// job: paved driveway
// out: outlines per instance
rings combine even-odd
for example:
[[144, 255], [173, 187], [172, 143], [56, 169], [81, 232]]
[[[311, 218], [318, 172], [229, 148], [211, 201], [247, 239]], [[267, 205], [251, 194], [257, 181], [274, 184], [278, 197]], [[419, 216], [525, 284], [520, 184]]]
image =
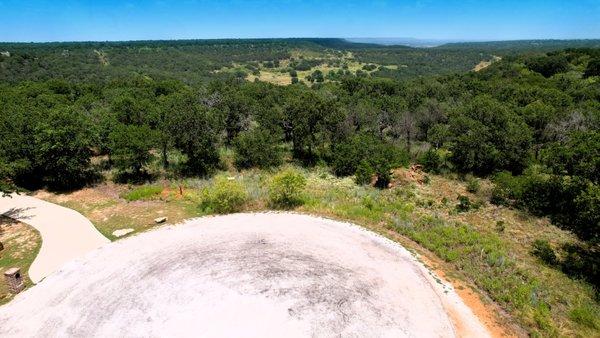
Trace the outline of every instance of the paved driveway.
[[40, 232], [42, 243], [40, 251], [29, 269], [29, 277], [36, 284], [67, 262], [82, 256], [88, 252], [110, 242], [93, 225], [89, 220], [76, 211], [26, 195], [18, 195], [14, 194], [9, 197], [0, 197], [0, 213], [4, 215], [32, 226]]
[[69, 264], [34, 287], [20, 294], [10, 303], [0, 308], [0, 337], [51, 336], [99, 337], [114, 336], [157, 337], [458, 337], [485, 337], [490, 334], [451, 287], [438, 280], [406, 250], [397, 244], [354, 225], [304, 215], [281, 213], [261, 213], [199, 218], [180, 225], [161, 228], [106, 245]]

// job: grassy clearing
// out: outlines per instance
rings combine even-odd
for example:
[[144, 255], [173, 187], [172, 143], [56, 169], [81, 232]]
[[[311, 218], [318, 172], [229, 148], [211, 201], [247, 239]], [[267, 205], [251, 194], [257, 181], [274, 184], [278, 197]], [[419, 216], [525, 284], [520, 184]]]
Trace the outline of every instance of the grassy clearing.
[[121, 196], [127, 201], [152, 200], [160, 199], [161, 195], [163, 191], [163, 188], [159, 186], [141, 186], [143, 187], [138, 187], [126, 192]]
[[[352, 178], [338, 178], [331, 175], [327, 168], [316, 168], [311, 170], [295, 169], [307, 179], [302, 201], [294, 210], [353, 222], [398, 241], [408, 248], [442, 260], [446, 275], [471, 285], [501, 306], [516, 322], [533, 336], [576, 336], [587, 337], [599, 335], [598, 314], [600, 309], [594, 299], [594, 292], [588, 284], [570, 279], [560, 272], [544, 265], [530, 254], [532, 243], [537, 239], [546, 239], [555, 244], [577, 241], [572, 235], [553, 226], [546, 220], [530, 216], [518, 211], [488, 204], [490, 183], [484, 180], [477, 181], [477, 188], [470, 177], [466, 181], [438, 176], [425, 176], [421, 173], [402, 169], [394, 172], [393, 188], [386, 190], [356, 185]], [[270, 208], [269, 187], [276, 173], [272, 171], [250, 170], [241, 172], [232, 171], [220, 173], [212, 179], [191, 179], [164, 183], [159, 194], [157, 185], [134, 188], [114, 185], [100, 186], [92, 190], [57, 196], [52, 194], [46, 197], [75, 208], [91, 219], [102, 233], [113, 239], [112, 231], [122, 228], [132, 228], [139, 232], [155, 227], [151, 220], [159, 215], [169, 217], [169, 223], [175, 223], [184, 219], [217, 212], [243, 211], [262, 211]], [[222, 211], [213, 197], [229, 189], [230, 184], [240, 193]], [[458, 196], [466, 196], [472, 204], [467, 210], [457, 211]], [[131, 202], [123, 197], [136, 196]]]
[[39, 250], [41, 246], [41, 238], [38, 232], [33, 228], [25, 224], [0, 216], [0, 242], [4, 244], [4, 249], [0, 251], [0, 277], [2, 280], [0, 283], [0, 305], [6, 303], [11, 300], [13, 296], [9, 293], [4, 280], [3, 272], [12, 267], [20, 267], [27, 287], [33, 285], [28, 275], [28, 270]]
[[[313, 67], [309, 70], [301, 71], [297, 71], [299, 81], [309, 85], [310, 83], [307, 78], [316, 70], [320, 70], [325, 76], [331, 71], [347, 70], [355, 74], [359, 70], [369, 73], [373, 73], [381, 65], [374, 63], [370, 63], [376, 67], [374, 70], [364, 70], [363, 67], [367, 64], [355, 60], [351, 52], [341, 55], [333, 53], [323, 53], [299, 50], [295, 50], [291, 52], [291, 58], [298, 60], [302, 59], [309, 60], [319, 60], [324, 63]], [[253, 81], [257, 80], [283, 86], [291, 84], [292, 79], [289, 72], [291, 59], [279, 60], [279, 67], [271, 68], [266, 68], [258, 62], [242, 63], [234, 63], [229, 67], [224, 67], [217, 71], [217, 73], [246, 74], [245, 78], [249, 81]], [[386, 65], [385, 68], [396, 70], [398, 69], [398, 65]], [[258, 74], [252, 72], [255, 68], [259, 70]], [[329, 82], [329, 78], [324, 81]]]

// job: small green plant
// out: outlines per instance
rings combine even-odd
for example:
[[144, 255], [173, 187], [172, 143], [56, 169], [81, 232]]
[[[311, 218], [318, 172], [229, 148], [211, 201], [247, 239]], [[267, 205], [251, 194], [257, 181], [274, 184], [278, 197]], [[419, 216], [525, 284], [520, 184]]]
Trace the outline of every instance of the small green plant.
[[588, 304], [576, 307], [569, 312], [570, 319], [579, 324], [595, 329], [600, 329], [600, 319], [597, 314], [598, 308], [595, 309], [593, 305]]
[[547, 240], [536, 239], [532, 245], [532, 249], [531, 253], [545, 263], [549, 265], [556, 265], [557, 261], [557, 257], [554, 250], [551, 246]]
[[457, 198], [459, 202], [456, 206], [457, 213], [458, 212], [464, 212], [468, 211], [472, 208], [472, 204], [468, 196], [460, 195]]
[[496, 222], [496, 224], [495, 228], [497, 232], [501, 233], [505, 231], [505, 222], [502, 220], [500, 220]]
[[128, 201], [148, 200], [152, 200], [159, 199], [163, 190], [163, 188], [159, 186], [142, 186], [136, 188], [121, 195], [121, 197]]
[[201, 196], [201, 202], [200, 206], [202, 210], [208, 213], [215, 213], [224, 214], [237, 212], [242, 210], [248, 199], [247, 193], [243, 185], [236, 181], [223, 176], [217, 177], [212, 185], [202, 191]]
[[467, 191], [474, 194], [478, 192], [480, 189], [480, 184], [478, 179], [474, 177], [470, 176], [467, 179], [467, 188], [466, 186]]
[[373, 210], [375, 203], [373, 199], [370, 195], [366, 195], [362, 200], [362, 205], [369, 210]]
[[425, 185], [429, 185], [431, 183], [431, 179], [430, 176], [426, 175], [423, 178], [423, 182]]
[[303, 204], [304, 202], [304, 190], [306, 186], [306, 179], [302, 173], [297, 170], [292, 168], [288, 168], [275, 175], [272, 180], [269, 186], [269, 201], [272, 207], [279, 209], [290, 209]]

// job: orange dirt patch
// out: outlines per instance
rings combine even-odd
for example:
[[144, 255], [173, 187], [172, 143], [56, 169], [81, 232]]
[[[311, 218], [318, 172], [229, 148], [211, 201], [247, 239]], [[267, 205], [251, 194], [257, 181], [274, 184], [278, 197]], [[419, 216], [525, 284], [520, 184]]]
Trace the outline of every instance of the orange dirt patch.
[[[507, 319], [508, 315], [498, 306], [487, 298], [485, 303], [482, 299], [484, 297], [475, 291], [476, 289], [468, 285], [461, 280], [448, 278], [442, 267], [442, 262], [424, 255], [419, 256], [423, 263], [427, 266], [438, 276], [451, 284], [462, 300], [472, 311], [485, 326], [493, 337], [526, 337], [527, 333], [517, 326], [509, 323]], [[461, 328], [459, 320], [450, 313], [449, 314], [457, 328], [460, 337]]]

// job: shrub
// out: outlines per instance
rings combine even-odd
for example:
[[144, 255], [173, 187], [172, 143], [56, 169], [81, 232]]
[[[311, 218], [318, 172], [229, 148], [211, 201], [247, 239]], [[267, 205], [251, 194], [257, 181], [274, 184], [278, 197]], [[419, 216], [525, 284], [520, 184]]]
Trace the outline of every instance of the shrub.
[[143, 186], [134, 189], [121, 195], [121, 197], [128, 201], [149, 200], [158, 199], [163, 191], [163, 188], [159, 186]]
[[419, 163], [423, 166], [423, 170], [427, 172], [434, 173], [440, 173], [442, 166], [442, 158], [435, 149], [430, 149], [422, 155], [419, 159]]
[[[333, 151], [332, 161], [331, 165], [334, 173], [339, 176], [344, 176], [356, 174], [359, 165], [365, 162], [372, 168], [372, 173], [377, 175], [377, 181], [376, 186], [382, 188], [386, 188], [391, 180], [391, 169], [396, 167], [405, 166], [409, 163], [409, 156], [406, 150], [382, 141], [371, 135], [365, 134], [361, 134], [338, 144]], [[367, 166], [364, 163], [361, 175], [366, 175]]]
[[559, 262], [561, 270], [566, 274], [574, 278], [585, 280], [595, 286], [596, 290], [600, 290], [600, 248], [598, 245], [582, 243], [583, 244], [575, 244], [567, 243], [562, 246], [561, 251], [562, 260]]
[[234, 141], [235, 159], [235, 165], [239, 168], [250, 168], [252, 167], [267, 168], [280, 165], [282, 162], [282, 154], [279, 146], [279, 140], [270, 132], [265, 129], [258, 128], [253, 130], [244, 132], [239, 134]]
[[223, 176], [218, 176], [214, 181], [213, 185], [203, 190], [201, 196], [201, 207], [205, 212], [210, 213], [214, 212], [221, 214], [233, 213], [242, 210], [248, 199], [247, 193], [243, 185], [236, 181]]
[[468, 192], [472, 193], [476, 193], [478, 192], [480, 188], [480, 184], [478, 180], [475, 178], [471, 176], [470, 176], [468, 177], [467, 178], [467, 186], [466, 188]]
[[377, 67], [376, 65], [372, 64], [367, 64], [362, 67], [362, 69], [366, 71], [372, 71], [376, 69]]
[[375, 174], [375, 171], [367, 161], [362, 161], [359, 165], [356, 171], [355, 176], [355, 180], [358, 185], [363, 185], [370, 184], [374, 174]]
[[500, 220], [496, 222], [496, 226], [495, 227], [497, 232], [501, 233], [505, 231], [506, 225], [505, 227], [505, 222], [501, 220]]
[[297, 170], [292, 168], [288, 168], [275, 175], [272, 180], [269, 186], [269, 200], [272, 207], [279, 209], [289, 209], [303, 204], [304, 200], [304, 191], [306, 184], [306, 178]]
[[472, 208], [472, 204], [468, 196], [460, 195], [457, 198], [459, 202], [456, 206], [456, 210], [459, 212], [464, 212], [468, 211]]
[[543, 262], [547, 264], [552, 266], [556, 264], [557, 260], [556, 254], [550, 244], [547, 240], [542, 240], [538, 239], [533, 242], [531, 254], [539, 258]]
[[423, 178], [423, 182], [425, 185], [429, 185], [431, 183], [431, 179], [429, 175], [425, 175]]
[[382, 158], [381, 161], [374, 163], [374, 167], [377, 178], [375, 185], [378, 188], [383, 189], [388, 188], [392, 178], [391, 173], [392, 168], [389, 162]]
[[518, 200], [522, 196], [523, 186], [523, 179], [520, 177], [514, 177], [511, 173], [507, 172], [499, 172], [493, 179], [494, 186], [490, 202], [497, 205], [509, 205], [514, 200]]

